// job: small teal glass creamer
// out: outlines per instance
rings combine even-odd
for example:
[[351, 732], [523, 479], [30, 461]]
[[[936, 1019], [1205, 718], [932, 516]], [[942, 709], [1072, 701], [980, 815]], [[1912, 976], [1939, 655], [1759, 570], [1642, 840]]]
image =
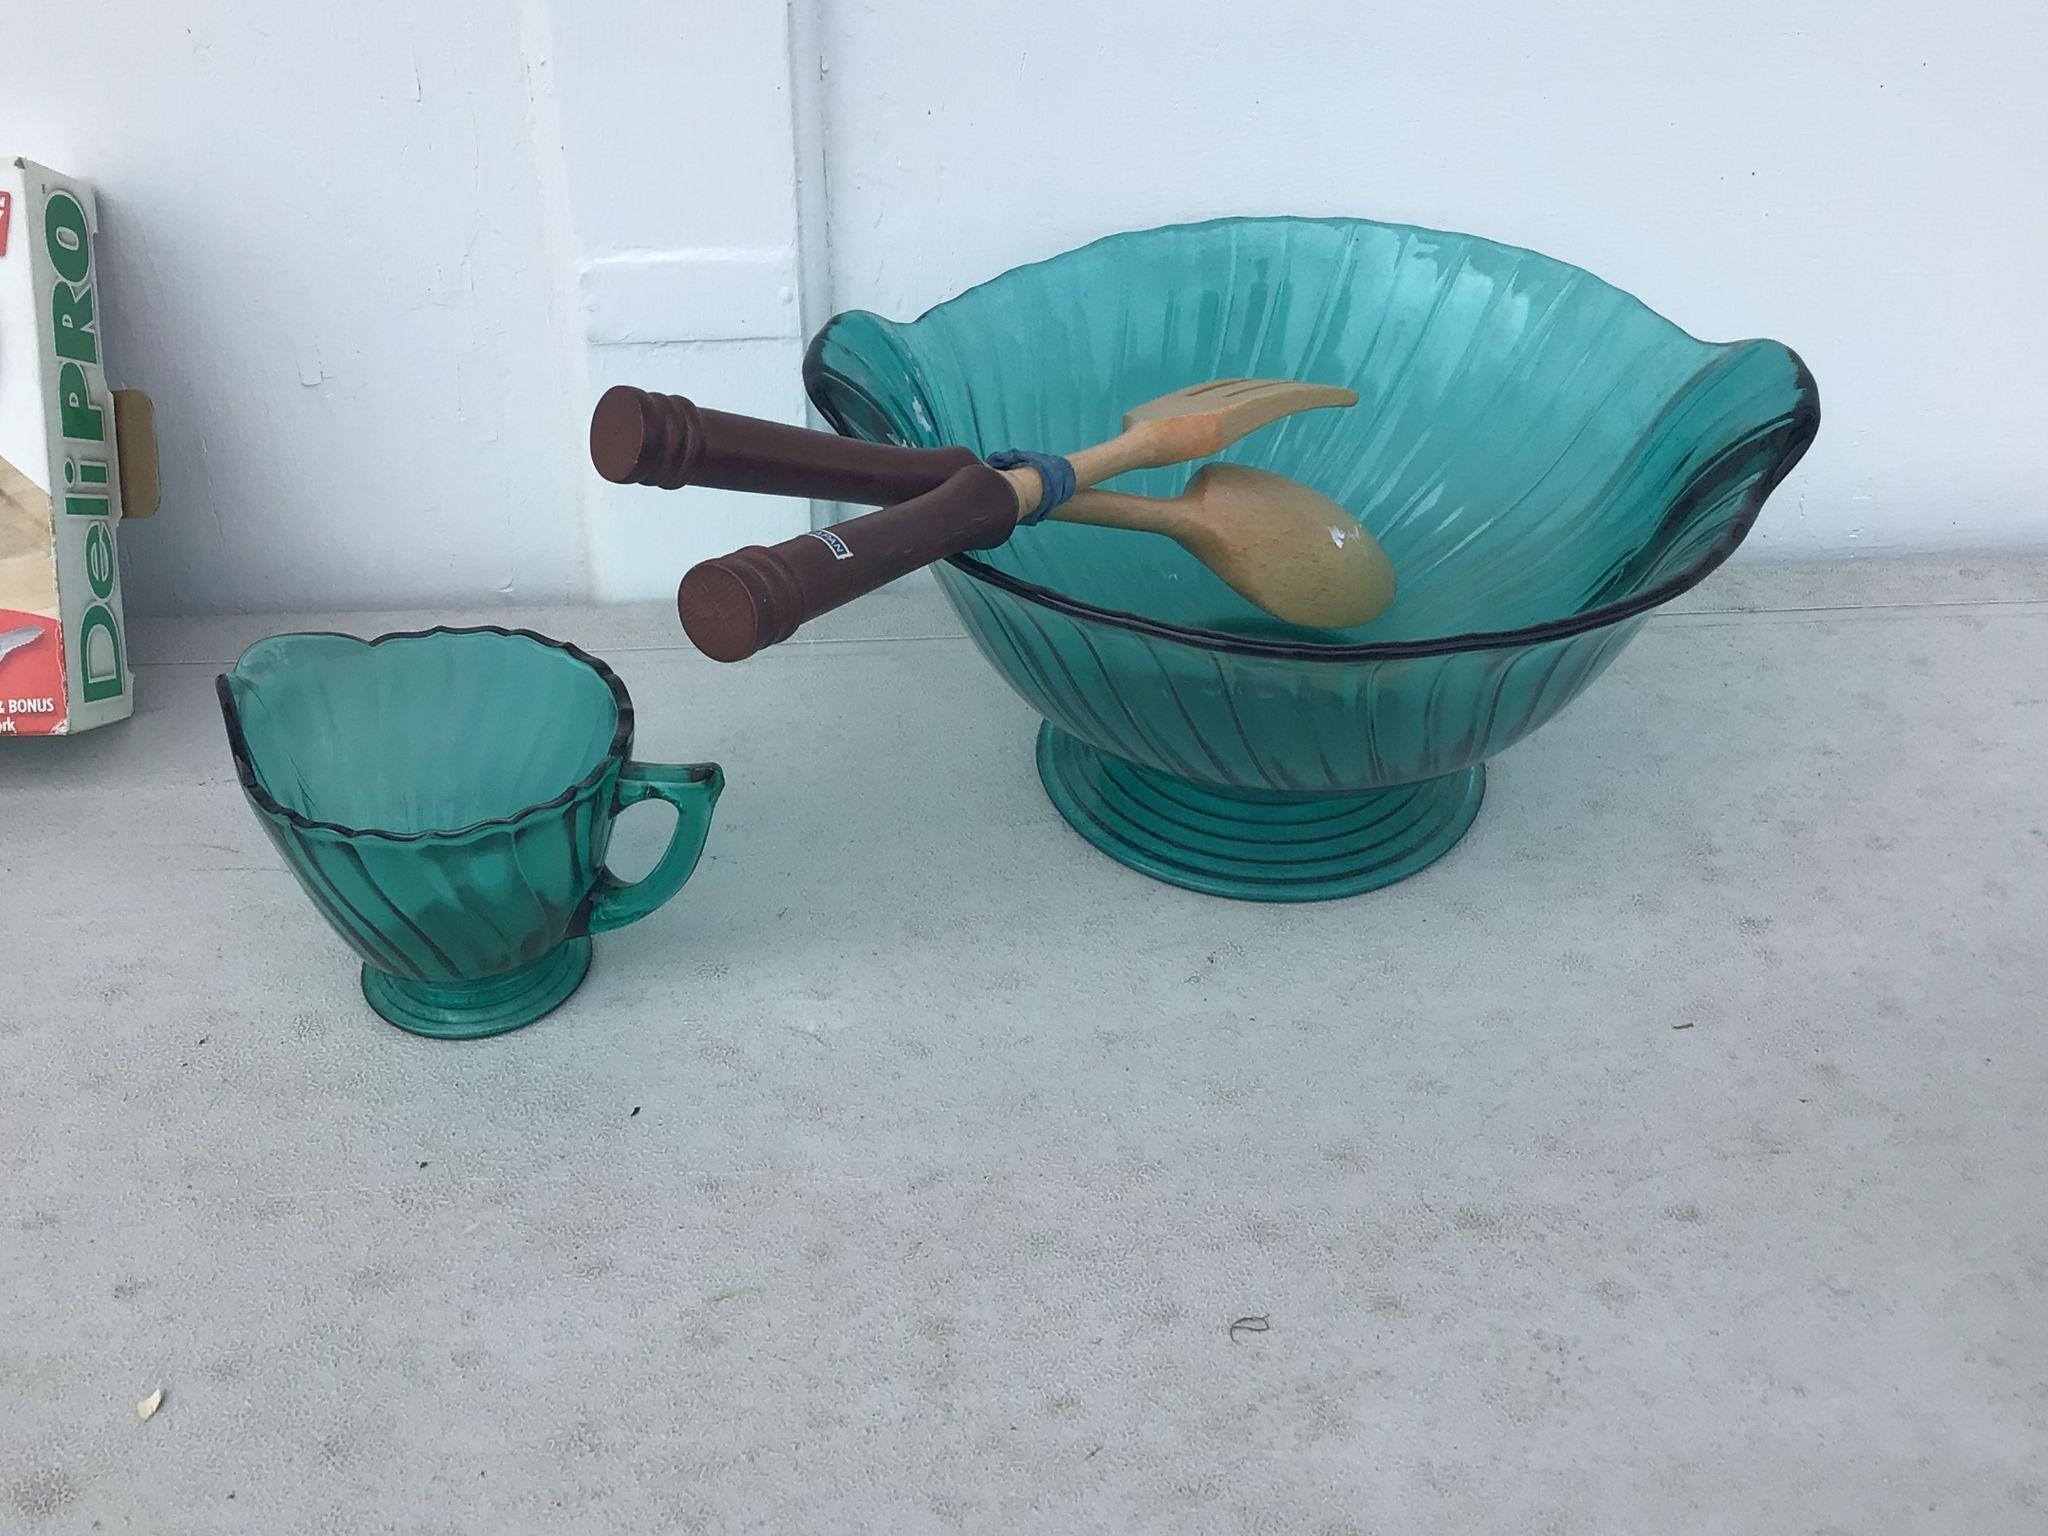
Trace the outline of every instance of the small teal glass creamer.
[[[545, 1015], [575, 991], [591, 964], [591, 934], [628, 924], [656, 910], [685, 884], [699, 859], [724, 779], [717, 764], [664, 765], [631, 761], [635, 715], [625, 686], [607, 666], [572, 645], [527, 631], [488, 627], [391, 634], [368, 640], [332, 633], [279, 634], [252, 645], [216, 685], [243, 792], [279, 853], [321, 913], [363, 961], [362, 990], [376, 1012], [405, 1030], [441, 1038], [474, 1038], [513, 1030]], [[678, 814], [667, 848], [644, 879], [623, 883], [604, 868], [614, 820], [623, 809], [648, 798], [668, 801]]]
[[[1770, 340], [1698, 341], [1624, 292], [1564, 262], [1474, 237], [1355, 219], [1229, 219], [1122, 234], [997, 277], [904, 324], [859, 311], [838, 315], [815, 337], [804, 366], [811, 398], [841, 433], [881, 442], [1066, 452], [1113, 436], [1129, 406], [1210, 378], [1287, 378], [1355, 388], [1357, 407], [1307, 412], [1248, 436], [1220, 457], [1300, 479], [1344, 505], [1385, 548], [1400, 584], [1394, 605], [1369, 625], [1341, 632], [1292, 629], [1257, 611], [1171, 540], [1052, 520], [936, 568], [942, 588], [985, 657], [1042, 716], [1037, 765], [1050, 800], [1081, 835], [1119, 861], [1167, 882], [1225, 896], [1283, 902], [1347, 896], [1411, 876], [1454, 846], [1478, 812], [1487, 760], [1548, 720], [1598, 676], [1656, 608], [1695, 584], [1733, 552], [1819, 428], [1815, 382], [1795, 353]], [[1185, 466], [1123, 476], [1119, 489], [1171, 496], [1192, 471]]]

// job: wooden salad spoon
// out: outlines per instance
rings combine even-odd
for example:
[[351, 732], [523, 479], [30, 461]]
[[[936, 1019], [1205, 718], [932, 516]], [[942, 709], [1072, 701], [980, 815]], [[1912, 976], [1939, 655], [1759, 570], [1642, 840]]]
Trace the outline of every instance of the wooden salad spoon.
[[1271, 472], [1235, 464], [1211, 463], [1198, 470], [1178, 497], [1154, 498], [1097, 489], [1082, 491], [1052, 514], [1055, 519], [1164, 534], [1177, 542], [1246, 600], [1291, 624], [1314, 629], [1343, 629], [1369, 623], [1387, 610], [1397, 593], [1394, 569], [1377, 541], [1342, 505], [1299, 481]]

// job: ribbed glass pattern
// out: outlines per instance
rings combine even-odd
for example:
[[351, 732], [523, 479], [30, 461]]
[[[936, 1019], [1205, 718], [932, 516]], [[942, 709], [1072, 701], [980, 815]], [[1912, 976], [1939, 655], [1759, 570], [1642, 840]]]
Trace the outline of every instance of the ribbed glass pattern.
[[[812, 398], [841, 431], [883, 442], [1068, 451], [1113, 436], [1129, 406], [1204, 379], [1259, 375], [1351, 386], [1356, 408], [1310, 412], [1249, 436], [1222, 457], [1299, 478], [1349, 508], [1385, 547], [1401, 583], [1396, 603], [1374, 623], [1345, 632], [1295, 630], [1255, 610], [1171, 540], [1053, 521], [1021, 531], [1001, 548], [940, 567], [940, 582], [984, 654], [1049, 723], [1039, 762], [1054, 802], [1097, 846], [1158, 877], [1229, 895], [1301, 900], [1366, 889], [1412, 872], [1455, 842], [1477, 807], [1478, 766], [1553, 715], [1603, 670], [1649, 612], [1724, 560], [1818, 429], [1817, 393], [1800, 359], [1775, 341], [1700, 342], [1621, 291], [1563, 262], [1467, 236], [1348, 220], [1242, 219], [1127, 233], [1003, 275], [903, 325], [858, 311], [835, 318], [814, 342], [805, 369]], [[1192, 466], [1127, 475], [1119, 488], [1163, 496], [1180, 490]], [[1275, 800], [1355, 801], [1291, 819], [1274, 813]], [[1443, 778], [1430, 793], [1373, 796]]]
[[622, 714], [609, 679], [584, 659], [539, 638], [484, 630], [393, 637], [374, 643], [331, 634], [280, 635], [254, 645], [222, 681], [222, 702], [253, 782], [245, 786], [267, 834], [325, 917], [366, 962], [392, 976], [453, 984], [518, 969], [560, 944], [597, 879], [610, 836], [612, 796], [630, 737], [616, 745]]

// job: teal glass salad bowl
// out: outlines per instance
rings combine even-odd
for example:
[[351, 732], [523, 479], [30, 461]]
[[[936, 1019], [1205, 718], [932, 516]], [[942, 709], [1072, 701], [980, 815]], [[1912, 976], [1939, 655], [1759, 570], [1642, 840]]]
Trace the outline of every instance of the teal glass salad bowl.
[[[492, 628], [435, 629], [364, 640], [330, 633], [281, 634], [256, 643], [216, 682], [231, 751], [244, 794], [280, 856], [328, 922], [361, 958], [363, 994], [382, 1017], [416, 1034], [467, 1039], [519, 1028], [552, 1010], [578, 987], [590, 964], [590, 935], [644, 918], [682, 888], [697, 863], [724, 780], [717, 764], [667, 765], [631, 761], [635, 715], [624, 684], [601, 662], [573, 646], [535, 633]], [[604, 868], [614, 820], [625, 807], [650, 798], [674, 805], [678, 820], [662, 857], [642, 880], [622, 883]]]
[[[1794, 352], [1768, 339], [1716, 344], [1695, 339], [1627, 294], [1565, 262], [1469, 236], [1354, 219], [1227, 219], [1117, 235], [995, 278], [904, 324], [859, 311], [838, 315], [814, 338], [804, 368], [811, 399], [841, 433], [887, 443], [1069, 451], [1114, 436], [1126, 408], [1188, 384], [1243, 375], [1351, 386], [1358, 406], [1304, 413], [1246, 437], [1220, 457], [1296, 477], [1341, 503], [1380, 541], [1400, 582], [1395, 604], [1371, 624], [1345, 632], [1293, 629], [1260, 613], [1169, 539], [1050, 520], [936, 568], [941, 586], [987, 660], [1043, 717], [1037, 765], [1050, 800], [1083, 837], [1124, 864], [1177, 885], [1231, 897], [1278, 901], [1344, 897], [1410, 876], [1453, 847], [1477, 814], [1486, 761], [1552, 717], [1607, 667], [1652, 610], [1693, 586], [1732, 552], [1818, 431], [1815, 382]], [[1182, 466], [1124, 476], [1118, 489], [1172, 496], [1192, 471]]]

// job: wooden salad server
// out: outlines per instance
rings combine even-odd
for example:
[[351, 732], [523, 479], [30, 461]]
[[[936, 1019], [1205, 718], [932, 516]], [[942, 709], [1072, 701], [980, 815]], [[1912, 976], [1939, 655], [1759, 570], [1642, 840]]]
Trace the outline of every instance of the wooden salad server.
[[[1024, 454], [1031, 461], [998, 470], [969, 456], [937, 486], [876, 512], [766, 548], [753, 546], [692, 568], [679, 588], [678, 604], [686, 634], [715, 660], [738, 661], [793, 634], [802, 623], [940, 558], [999, 545], [1046, 500], [1048, 473], [1082, 491], [1117, 474], [1210, 456], [1265, 425], [1304, 410], [1355, 404], [1354, 391], [1289, 380], [1217, 380], [1173, 392], [1129, 411], [1120, 436], [1059, 459]], [[1333, 503], [1281, 476], [1245, 471], [1198, 477], [1177, 499], [1116, 496], [1056, 501], [1049, 516], [1170, 535], [1251, 600], [1287, 621], [1329, 628], [1333, 618], [1363, 623], [1391, 601], [1394, 581], [1376, 542]], [[612, 453], [614, 468], [663, 457], [667, 443], [649, 454], [644, 431], [638, 454]], [[618, 448], [631, 431], [603, 444], [593, 419], [593, 457], [609, 475], [601, 448]], [[838, 467], [880, 474], [882, 461], [871, 459]], [[889, 453], [940, 454], [967, 450], [896, 450]], [[733, 465], [722, 461], [713, 468], [730, 480]], [[784, 427], [780, 433], [824, 436]]]

